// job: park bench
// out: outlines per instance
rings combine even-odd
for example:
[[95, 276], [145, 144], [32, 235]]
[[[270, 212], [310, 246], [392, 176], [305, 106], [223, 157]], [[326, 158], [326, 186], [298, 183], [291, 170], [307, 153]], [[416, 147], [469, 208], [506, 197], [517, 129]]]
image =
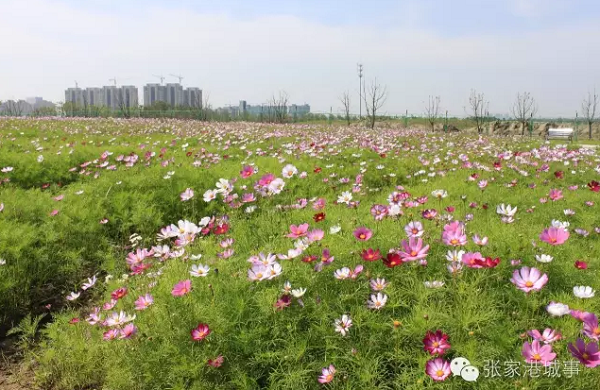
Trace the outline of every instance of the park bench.
[[571, 128], [549, 128], [547, 133], [546, 136], [546, 140], [555, 139], [567, 139], [572, 140], [574, 134], [574, 130]]

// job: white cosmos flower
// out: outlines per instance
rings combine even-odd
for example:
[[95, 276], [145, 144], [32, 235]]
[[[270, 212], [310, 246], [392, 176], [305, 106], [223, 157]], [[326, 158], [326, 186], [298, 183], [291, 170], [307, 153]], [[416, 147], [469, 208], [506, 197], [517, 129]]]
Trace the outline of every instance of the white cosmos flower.
[[192, 255], [191, 254], [190, 259], [194, 261], [201, 259], [202, 255], [200, 254], [196, 255]]
[[388, 296], [379, 292], [377, 295], [373, 294], [371, 296], [367, 303], [368, 308], [378, 310], [385, 306]]
[[462, 261], [462, 257], [466, 252], [462, 250], [456, 250], [452, 251], [448, 251], [446, 255], [446, 259], [451, 262], [460, 262]]
[[547, 311], [551, 316], [558, 317], [570, 314], [570, 309], [568, 305], [560, 303], [554, 302], [550, 302], [550, 303], [546, 308]]
[[210, 269], [208, 265], [204, 265], [198, 264], [200, 265], [192, 265], [190, 273], [191, 276], [196, 277], [205, 277], [207, 276]]
[[291, 282], [290, 281], [286, 281], [282, 290], [283, 293], [288, 294], [291, 292], [292, 288]]
[[335, 271], [334, 272], [334, 277], [339, 280], [343, 280], [349, 278], [350, 276], [350, 269], [346, 267], [344, 267]]
[[338, 203], [342, 203], [349, 204], [352, 200], [353, 198], [351, 193], [347, 191], [345, 192], [343, 192], [338, 198]]
[[424, 281], [424, 287], [432, 289], [439, 288], [443, 287], [445, 283], [442, 281]]
[[300, 289], [295, 289], [291, 290], [292, 295], [296, 298], [300, 298], [305, 294], [306, 290], [306, 288], [298, 288]]
[[203, 198], [205, 202], [209, 202], [215, 199], [217, 194], [217, 191], [211, 189], [209, 190], [208, 190], [204, 193]]
[[590, 298], [594, 297], [595, 293], [595, 290], [591, 289], [593, 288], [589, 286], [577, 286], [573, 287], [573, 292], [576, 297], [584, 299]]
[[282, 171], [282, 176], [285, 178], [290, 178], [297, 174], [298, 170], [294, 165], [290, 164], [289, 164], [285, 166]]
[[551, 225], [553, 227], [559, 228], [563, 228], [567, 232], [570, 225], [570, 223], [568, 222], [564, 222], [556, 220], [552, 220]]
[[344, 336], [348, 333], [349, 329], [352, 325], [352, 321], [350, 317], [348, 315], [344, 314], [341, 318], [342, 319], [336, 319], [334, 323], [335, 329], [335, 331], [339, 333], [343, 336]]
[[517, 207], [514, 207], [514, 208], [509, 205], [502, 204], [497, 206], [497, 213], [503, 216], [510, 217], [514, 217], [517, 211]]
[[337, 225], [333, 225], [335, 226], [330, 227], [330, 234], [336, 234], [341, 231], [341, 226]]
[[544, 263], [548, 263], [552, 261], [553, 259], [553, 257], [549, 255], [543, 254], [541, 255], [536, 255], [535, 257], [538, 262]]
[[446, 198], [448, 195], [447, 191], [443, 190], [435, 190], [431, 193], [433, 197], [440, 198]]
[[72, 301], [76, 300], [81, 294], [80, 292], [74, 293], [76, 292], [71, 292], [66, 298], [68, 299], [66, 300]]

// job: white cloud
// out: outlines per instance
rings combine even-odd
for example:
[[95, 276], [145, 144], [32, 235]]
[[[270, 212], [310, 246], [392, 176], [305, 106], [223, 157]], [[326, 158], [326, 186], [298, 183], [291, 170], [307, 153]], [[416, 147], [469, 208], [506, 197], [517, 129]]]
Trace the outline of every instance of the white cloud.
[[[587, 89], [597, 83], [595, 71], [600, 64], [600, 54], [595, 37], [600, 33], [597, 23], [556, 29], [550, 26], [545, 30], [532, 33], [457, 37], [447, 37], [418, 28], [418, 23], [410, 23], [409, 27], [380, 29], [364, 26], [329, 26], [289, 16], [266, 16], [249, 20], [237, 20], [223, 14], [202, 14], [183, 8], [144, 7], [137, 12], [120, 15], [87, 11], [45, 0], [9, 1], [0, 14], [0, 36], [9, 37], [0, 40], [0, 86], [0, 99], [35, 95], [61, 101], [64, 89], [78, 81], [81, 86], [107, 85], [109, 78], [116, 76], [120, 84], [134, 84], [141, 88], [145, 83], [157, 81], [152, 74], [182, 74], [186, 85], [199, 86], [209, 93], [214, 105], [235, 104], [242, 98], [251, 103], [260, 103], [279, 90], [287, 90], [292, 102], [309, 102], [315, 111], [337, 111], [340, 107], [337, 97], [346, 89], [357, 94], [356, 62], [363, 61], [367, 80], [375, 76], [388, 87], [389, 95], [385, 109], [389, 113], [422, 112], [423, 103], [429, 94], [442, 95], [442, 105], [456, 115], [462, 115], [471, 87], [485, 92], [490, 101], [490, 112], [507, 112], [517, 91], [530, 90], [539, 102], [541, 115], [573, 115]], [[415, 7], [411, 18], [417, 22], [424, 11]]]

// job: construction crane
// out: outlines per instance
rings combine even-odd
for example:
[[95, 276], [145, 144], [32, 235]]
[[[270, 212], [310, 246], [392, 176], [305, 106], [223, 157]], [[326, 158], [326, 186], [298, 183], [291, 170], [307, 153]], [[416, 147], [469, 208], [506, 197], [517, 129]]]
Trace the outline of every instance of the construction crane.
[[184, 77], [179, 75], [171, 74], [170, 75], [170, 76], [175, 77], [179, 79], [179, 84], [183, 83], [182, 82], [182, 80]]
[[75, 83], [76, 88], [78, 88], [78, 83], [76, 80]]
[[163, 84], [165, 77], [161, 75], [152, 75], [155, 77], [160, 79], [161, 86]]
[[116, 77], [114, 78], [112, 78], [107, 81], [111, 81], [114, 82], [115, 87], [117, 86], [117, 82]]

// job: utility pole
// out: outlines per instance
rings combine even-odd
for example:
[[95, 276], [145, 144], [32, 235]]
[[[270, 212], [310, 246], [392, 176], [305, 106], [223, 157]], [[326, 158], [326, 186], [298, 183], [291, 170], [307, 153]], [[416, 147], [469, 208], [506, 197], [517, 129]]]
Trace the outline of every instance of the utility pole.
[[363, 69], [363, 65], [359, 63], [357, 66], [358, 66], [359, 86], [359, 119], [362, 119], [362, 85]]

